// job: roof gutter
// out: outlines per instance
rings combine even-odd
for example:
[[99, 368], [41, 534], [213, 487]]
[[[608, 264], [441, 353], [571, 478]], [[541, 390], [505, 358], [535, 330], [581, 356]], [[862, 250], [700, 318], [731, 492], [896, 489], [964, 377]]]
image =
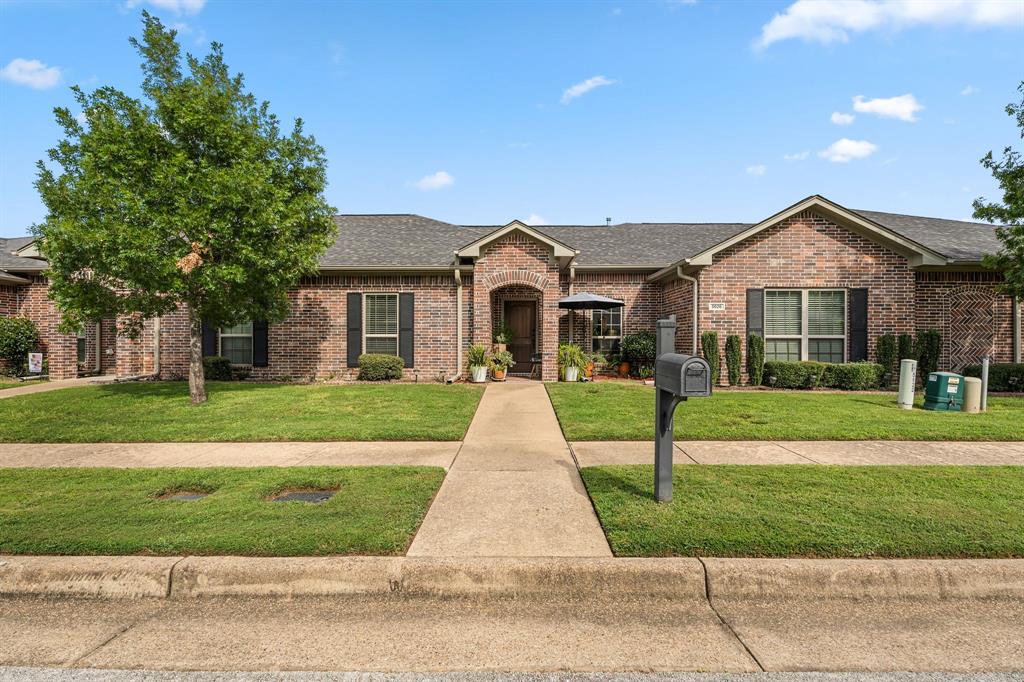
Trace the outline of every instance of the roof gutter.
[[683, 274], [683, 265], [676, 265], [676, 274], [680, 279], [691, 282], [693, 287], [692, 320], [692, 355], [698, 355], [698, 317], [699, 307], [698, 303], [699, 293], [699, 285], [698, 280], [694, 277]]

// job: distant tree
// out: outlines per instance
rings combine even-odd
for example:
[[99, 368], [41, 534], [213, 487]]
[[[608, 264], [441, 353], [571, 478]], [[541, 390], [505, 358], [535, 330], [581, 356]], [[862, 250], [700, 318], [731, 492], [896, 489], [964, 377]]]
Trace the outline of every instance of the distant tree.
[[159, 19], [143, 12], [143, 38], [129, 40], [142, 57], [144, 100], [135, 99], [112, 87], [102, 87], [89, 94], [76, 87], [72, 91], [85, 116], [82, 123], [65, 107], [54, 109], [65, 136], [48, 155], [62, 170], [56, 175], [40, 160], [36, 185], [49, 214], [34, 230], [50, 263], [50, 292], [62, 313], [62, 330], [68, 333], [84, 323], [113, 315], [123, 319], [122, 334], [137, 336], [145, 320], [186, 306], [190, 329], [189, 397], [196, 404], [206, 401], [202, 356], [202, 325], [228, 326], [251, 320], [279, 320], [288, 313], [287, 292], [302, 275], [316, 271], [319, 257], [334, 239], [333, 210], [322, 197], [326, 182], [326, 154], [297, 118], [290, 134], [283, 134], [267, 102], [259, 103], [245, 88], [242, 74], [230, 75], [220, 43], [214, 43], [203, 61], [186, 54], [187, 74], [183, 72], [176, 32], [165, 28]]
[[[997, 180], [1003, 193], [1003, 203], [985, 201], [984, 196], [973, 201], [974, 217], [1002, 226], [995, 229], [1003, 246], [998, 253], [984, 255], [984, 266], [1003, 272], [1005, 280], [1000, 290], [1007, 295], [1024, 296], [1024, 158], [1019, 151], [1008, 146], [1003, 150], [1002, 161], [996, 160], [990, 150], [980, 162]], [[1021, 103], [1009, 103], [1005, 109], [1007, 114], [1014, 118], [1024, 140], [1024, 81], [1017, 87], [1022, 96]]]

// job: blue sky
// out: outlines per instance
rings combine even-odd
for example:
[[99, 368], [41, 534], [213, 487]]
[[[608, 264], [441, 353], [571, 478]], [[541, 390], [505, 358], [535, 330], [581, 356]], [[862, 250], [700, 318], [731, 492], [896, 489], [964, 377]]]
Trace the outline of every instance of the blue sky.
[[969, 218], [974, 196], [997, 196], [995, 183], [977, 161], [987, 150], [1021, 142], [1004, 108], [1024, 75], [1024, 0], [797, 2], [422, 3], [244, 2], [173, 0], [44, 3], [4, 0], [0, 9], [0, 236], [21, 235], [45, 214], [33, 188], [34, 164], [59, 137], [51, 109], [74, 104], [67, 86], [110, 84], [137, 95], [140, 61], [126, 39], [138, 34], [143, 7], [180, 28], [185, 49], [202, 55], [211, 39], [223, 42], [230, 67], [244, 73], [251, 90], [285, 120], [301, 115], [330, 157], [328, 200], [343, 213], [412, 212], [462, 224], [504, 223], [514, 218], [553, 223], [649, 221], [757, 221], [815, 192], [850, 207], [956, 218]]

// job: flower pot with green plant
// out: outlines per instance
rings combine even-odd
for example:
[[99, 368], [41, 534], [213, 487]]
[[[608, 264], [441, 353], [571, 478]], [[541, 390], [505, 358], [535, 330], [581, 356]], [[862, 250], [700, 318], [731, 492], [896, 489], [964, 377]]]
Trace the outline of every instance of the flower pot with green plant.
[[513, 354], [507, 351], [496, 351], [490, 359], [490, 364], [494, 381], [504, 381], [508, 370], [515, 364], [515, 360]]
[[513, 330], [507, 324], [503, 324], [499, 330], [494, 333], [493, 339], [495, 352], [505, 352], [507, 349], [507, 344], [510, 343], [514, 335]]
[[467, 362], [471, 377], [472, 383], [481, 383], [486, 381], [489, 362], [487, 347], [480, 345], [472, 345], [467, 352]]
[[588, 363], [588, 359], [586, 355], [578, 345], [569, 343], [559, 344], [558, 355], [558, 361], [560, 372], [564, 381], [569, 382], [575, 382], [579, 380], [580, 371], [586, 367]]
[[597, 370], [605, 365], [606, 361], [604, 357], [599, 353], [594, 352], [590, 353], [586, 353], [588, 363], [584, 369], [584, 376], [587, 378], [592, 378]]

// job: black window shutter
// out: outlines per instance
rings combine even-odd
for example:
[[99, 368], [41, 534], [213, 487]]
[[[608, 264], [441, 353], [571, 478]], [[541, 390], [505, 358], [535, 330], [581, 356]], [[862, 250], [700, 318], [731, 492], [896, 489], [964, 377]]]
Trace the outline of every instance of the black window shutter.
[[764, 293], [763, 289], [746, 289], [746, 316], [747, 336], [748, 340], [751, 335], [764, 336]]
[[868, 356], [868, 289], [864, 288], [849, 289], [849, 361], [853, 362], [867, 360]]
[[399, 293], [399, 354], [402, 358], [406, 368], [414, 367], [414, 293]]
[[217, 329], [204, 322], [202, 325], [202, 352], [203, 356], [217, 356]]
[[252, 362], [254, 367], [266, 367], [269, 365], [268, 358], [268, 323], [265, 321], [253, 321], [252, 334]]
[[347, 367], [358, 367], [358, 360], [362, 352], [362, 294], [357, 292], [350, 292], [347, 296]]

